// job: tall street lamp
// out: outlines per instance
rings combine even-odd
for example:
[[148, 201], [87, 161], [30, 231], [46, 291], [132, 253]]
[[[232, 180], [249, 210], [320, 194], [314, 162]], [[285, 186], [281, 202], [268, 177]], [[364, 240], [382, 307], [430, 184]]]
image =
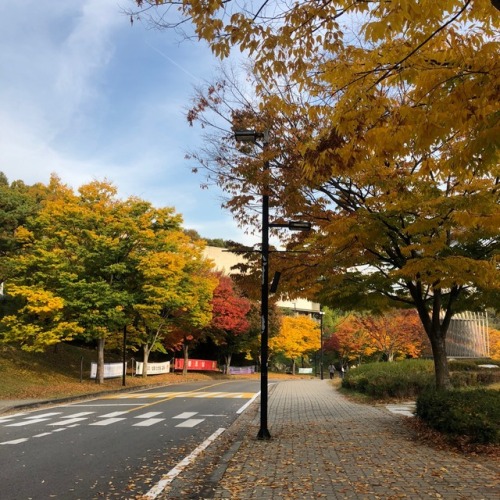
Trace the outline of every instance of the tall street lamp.
[[[269, 206], [268, 179], [269, 163], [266, 157], [264, 164], [264, 184], [262, 196], [262, 231], [261, 264], [262, 273], [261, 280], [261, 410], [260, 429], [256, 438], [263, 440], [269, 440], [271, 436], [268, 429], [268, 345], [269, 329], [268, 325], [269, 307], [269, 294], [268, 290], [269, 282]], [[234, 133], [235, 141], [244, 142], [256, 143], [258, 139], [262, 139], [264, 152], [268, 144], [268, 132], [260, 133], [253, 130], [236, 130]]]
[[[261, 346], [261, 404], [260, 427], [257, 438], [263, 440], [268, 440], [272, 438], [268, 429], [268, 351], [269, 329], [269, 227], [284, 227], [294, 230], [306, 230], [311, 228], [310, 223], [305, 223], [301, 221], [292, 221], [285, 224], [269, 224], [269, 191], [268, 187], [269, 183], [268, 175], [269, 169], [269, 161], [265, 157], [264, 166], [264, 170], [262, 200], [262, 215], [261, 274]], [[254, 130], [234, 130], [234, 137], [236, 141], [256, 144], [260, 138], [262, 141], [264, 153], [268, 145], [269, 139], [268, 130], [262, 133]], [[274, 291], [277, 287], [277, 281], [276, 284]]]
[[324, 379], [323, 370], [323, 357], [324, 353], [323, 342], [323, 316], [326, 313], [320, 310], [319, 314], [320, 316], [320, 379], [322, 380]]

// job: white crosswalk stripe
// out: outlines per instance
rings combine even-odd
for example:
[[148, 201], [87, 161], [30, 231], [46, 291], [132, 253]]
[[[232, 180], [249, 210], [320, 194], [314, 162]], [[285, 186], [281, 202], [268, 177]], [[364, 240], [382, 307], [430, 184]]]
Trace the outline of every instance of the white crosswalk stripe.
[[148, 427], [155, 424], [165, 420], [164, 418], [150, 418], [141, 421], [132, 425], [135, 427]]
[[185, 412], [173, 417], [175, 419], [186, 419], [190, 418], [198, 413], [199, 412]]
[[89, 419], [86, 417], [79, 417], [75, 418], [64, 418], [64, 419], [57, 422], [49, 423], [46, 425], [53, 426], [68, 426], [77, 422], [80, 422]]
[[127, 411], [115, 411], [101, 416], [101, 418], [112, 418], [117, 417], [119, 416], [127, 413]]
[[19, 444], [28, 441], [28, 438], [21, 438], [19, 439], [10, 441], [2, 442], [1, 441], [0, 445], [17, 444]]
[[190, 428], [194, 427], [205, 420], [206, 419], [188, 419], [175, 426], [176, 427], [186, 428]]
[[124, 418], [116, 417], [118, 418], [110, 418], [99, 421], [90, 424], [88, 425], [95, 426], [106, 426], [126, 419]]
[[27, 416], [23, 418], [30, 419], [35, 419], [52, 417], [57, 415], [61, 415], [62, 412], [54, 412], [50, 413], [39, 414], [32, 416]]
[[81, 413], [72, 414], [72, 415], [63, 416], [60, 418], [78, 418], [93, 414], [96, 412], [79, 412]]
[[35, 424], [38, 423], [49, 420], [49, 418], [31, 418], [31, 419], [6, 425], [6, 427], [17, 427]]

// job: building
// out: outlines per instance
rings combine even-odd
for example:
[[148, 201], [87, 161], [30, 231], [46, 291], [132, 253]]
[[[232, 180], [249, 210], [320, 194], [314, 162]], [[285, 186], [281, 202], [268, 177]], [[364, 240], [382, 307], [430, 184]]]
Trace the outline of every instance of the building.
[[[238, 264], [244, 263], [244, 257], [237, 253], [233, 253], [223, 248], [207, 246], [204, 251], [205, 258], [213, 261], [217, 270], [227, 275], [231, 274], [233, 272], [232, 267]], [[297, 314], [318, 315], [320, 311], [320, 304], [304, 299], [299, 298], [290, 301], [286, 300], [279, 300], [277, 304], [279, 308], [294, 310]]]

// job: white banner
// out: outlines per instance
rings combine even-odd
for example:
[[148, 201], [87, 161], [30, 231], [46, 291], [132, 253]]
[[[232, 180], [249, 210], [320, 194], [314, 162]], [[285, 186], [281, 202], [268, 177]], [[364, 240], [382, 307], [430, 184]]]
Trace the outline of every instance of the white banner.
[[[170, 361], [160, 363], [147, 363], [147, 375], [153, 375], [166, 373], [170, 373]], [[143, 375], [143, 362], [135, 362], [135, 375]]]
[[[112, 378], [121, 377], [123, 373], [124, 363], [104, 363], [104, 378]], [[91, 362], [91, 369], [90, 378], [95, 380], [97, 372], [97, 363]]]
[[313, 373], [313, 369], [311, 368], [298, 368], [298, 373], [301, 374], [311, 374]]

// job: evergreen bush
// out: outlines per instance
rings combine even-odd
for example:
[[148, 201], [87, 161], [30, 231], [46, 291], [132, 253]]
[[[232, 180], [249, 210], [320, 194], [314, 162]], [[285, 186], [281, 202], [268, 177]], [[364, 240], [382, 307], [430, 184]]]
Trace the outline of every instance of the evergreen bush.
[[472, 443], [489, 444], [500, 444], [500, 392], [495, 390], [480, 389], [460, 390], [445, 391], [427, 390], [421, 393], [417, 399], [416, 414], [430, 426], [439, 431], [454, 436], [466, 436]]
[[356, 391], [378, 399], [391, 398], [414, 398], [423, 390], [434, 385], [433, 362], [428, 360], [405, 360], [405, 361], [390, 363], [372, 363], [360, 366], [354, 369], [349, 370], [342, 382], [342, 387], [347, 389]]

